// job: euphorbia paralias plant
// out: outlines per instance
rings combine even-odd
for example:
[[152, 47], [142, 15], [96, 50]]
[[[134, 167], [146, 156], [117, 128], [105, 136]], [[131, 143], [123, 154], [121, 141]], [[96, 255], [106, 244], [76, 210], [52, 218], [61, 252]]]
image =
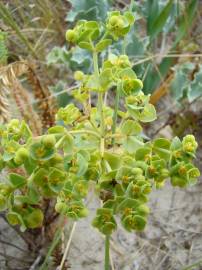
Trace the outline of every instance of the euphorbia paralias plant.
[[[66, 32], [67, 42], [92, 52], [94, 70], [93, 74], [85, 74], [79, 70], [75, 74], [75, 78], [78, 82], [78, 87], [72, 93], [75, 99], [81, 103], [80, 109], [72, 103], [64, 108], [60, 108], [56, 115], [57, 125], [49, 128], [46, 134], [35, 138], [26, 123], [15, 119], [0, 127], [1, 145], [1, 154], [0, 163], [1, 169], [8, 169], [8, 179], [0, 182], [0, 210], [6, 211], [8, 221], [13, 225], [20, 225], [21, 229], [42, 227], [44, 214], [41, 205], [42, 201], [47, 198], [55, 201], [55, 211], [75, 220], [85, 217], [89, 213], [84, 203], [88, 193], [90, 181], [95, 183], [95, 193], [102, 202], [102, 207], [99, 208], [92, 223], [106, 238], [105, 269], [109, 269], [109, 250], [110, 236], [117, 228], [117, 217], [120, 218], [122, 226], [129, 232], [144, 230], [150, 209], [147, 205], [149, 195], [154, 188], [162, 188], [166, 180], [170, 179], [172, 186], [184, 187], [194, 184], [201, 173], [192, 163], [197, 147], [197, 143], [193, 135], [187, 135], [181, 140], [175, 137], [172, 141], [165, 138], [158, 138], [151, 141], [145, 141], [141, 124], [156, 120], [156, 112], [154, 106], [149, 103], [150, 97], [142, 92], [143, 84], [137, 77], [127, 56], [110, 54], [101, 64], [98, 60], [98, 55], [114, 42], [125, 37], [134, 23], [134, 18], [131, 12], [126, 12], [122, 14], [118, 11], [109, 13], [105, 24], [94, 21], [79, 21], [73, 29]], [[107, 91], [114, 92], [115, 98], [113, 106], [107, 105]], [[91, 94], [97, 94], [97, 106], [91, 106]], [[120, 99], [123, 100], [124, 106], [120, 107]], [[16, 172], [10, 172], [17, 168]]]

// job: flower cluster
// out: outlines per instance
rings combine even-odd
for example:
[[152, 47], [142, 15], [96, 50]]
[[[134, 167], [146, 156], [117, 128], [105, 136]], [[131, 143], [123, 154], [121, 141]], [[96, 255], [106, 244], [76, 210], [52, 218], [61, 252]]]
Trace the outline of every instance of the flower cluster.
[[[178, 137], [171, 140], [164, 138], [158, 138], [151, 141], [145, 141], [141, 124], [152, 121], [156, 119], [156, 112], [154, 106], [148, 102], [150, 97], [142, 92], [143, 84], [137, 77], [127, 56], [110, 54], [102, 65], [98, 66], [98, 54], [111, 44], [112, 40], [124, 37], [129, 31], [134, 21], [132, 14], [126, 11], [122, 16], [120, 12], [111, 12], [107, 18], [105, 26], [93, 21], [79, 21], [73, 30], [68, 30], [66, 36], [68, 41], [93, 52], [94, 74], [85, 74], [80, 71], [76, 72], [74, 77], [78, 82], [78, 87], [73, 92], [74, 97], [81, 103], [82, 109], [77, 108], [74, 104], [69, 104], [64, 108], [60, 108], [56, 116], [57, 125], [48, 129], [47, 134], [35, 138], [24, 121], [13, 120], [6, 125], [0, 127], [1, 152], [0, 159], [0, 169], [8, 170], [8, 178], [0, 184], [0, 210], [7, 211], [7, 220], [14, 225], [20, 225], [22, 229], [40, 227], [43, 223], [43, 210], [41, 206], [44, 198], [54, 199], [56, 212], [76, 220], [86, 216], [88, 212], [85, 202], [89, 188], [89, 183], [94, 183], [95, 192], [103, 204], [98, 210], [92, 224], [102, 233], [109, 236], [117, 227], [117, 216], [120, 217], [123, 227], [128, 231], [140, 231], [144, 229], [147, 222], [147, 218], [150, 211], [147, 205], [149, 195], [154, 188], [162, 188], [168, 178], [173, 186], [184, 187], [194, 184], [201, 173], [193, 164], [197, 147], [197, 143], [192, 135], [185, 136], [182, 141]], [[103, 104], [103, 94], [111, 89], [116, 96], [113, 108]], [[98, 104], [94, 108], [89, 102], [92, 91], [98, 95]], [[120, 110], [119, 105], [120, 98], [124, 100], [125, 108]]]

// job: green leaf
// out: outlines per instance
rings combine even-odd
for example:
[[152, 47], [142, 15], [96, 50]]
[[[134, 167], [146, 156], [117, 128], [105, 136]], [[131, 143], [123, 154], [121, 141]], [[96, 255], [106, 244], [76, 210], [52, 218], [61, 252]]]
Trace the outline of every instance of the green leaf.
[[92, 47], [91, 43], [83, 41], [81, 42], [79, 42], [78, 46], [83, 49], [90, 50], [88, 51], [93, 51], [93, 45]]
[[[144, 92], [147, 93], [152, 93], [158, 86], [162, 80], [166, 75], [170, 69], [170, 68], [174, 63], [174, 62], [173, 58], [164, 58], [158, 67], [158, 71], [157, 73], [156, 68], [154, 65], [150, 64], [148, 69], [147, 70], [147, 75], [144, 81]], [[175, 50], [175, 48], [180, 41], [185, 35], [188, 32], [192, 25], [194, 20], [197, 8], [199, 2], [196, 0], [188, 0], [187, 3], [186, 8], [183, 12], [179, 19], [179, 25], [178, 30], [176, 34], [176, 39], [174, 43], [172, 45], [171, 50]]]
[[175, 137], [174, 139], [173, 137], [170, 147], [171, 150], [177, 150], [182, 148], [182, 144], [179, 138], [178, 137]]
[[144, 144], [143, 142], [134, 136], [128, 136], [127, 138], [123, 140], [123, 146], [126, 151], [131, 154], [135, 153], [137, 149], [143, 146]]
[[188, 84], [188, 79], [186, 74], [181, 70], [177, 70], [175, 73], [174, 77], [171, 83], [170, 88], [172, 96], [177, 100], [181, 99], [184, 95], [186, 90], [187, 90]]
[[80, 197], [85, 197], [88, 193], [88, 182], [83, 180], [80, 180], [74, 184], [73, 191]]
[[9, 180], [13, 187], [16, 188], [20, 188], [24, 186], [27, 182], [26, 178], [20, 175], [15, 173], [11, 173], [10, 175], [9, 173]]
[[139, 120], [143, 122], [150, 122], [154, 121], [157, 117], [156, 116], [156, 112], [155, 107], [151, 104], [147, 104], [144, 108], [144, 110], [140, 113]]
[[49, 87], [51, 91], [55, 94], [57, 98], [57, 102], [59, 106], [60, 107], [64, 107], [72, 101], [72, 98], [69, 93], [68, 94], [66, 90], [65, 92], [66, 87], [66, 83], [63, 81], [62, 80], [58, 81], [55, 85]]
[[189, 102], [193, 102], [196, 99], [200, 97], [202, 97], [202, 65], [200, 65], [200, 69], [199, 70], [195, 75], [194, 79], [190, 84], [188, 88], [188, 98]]
[[77, 175], [78, 177], [84, 175], [88, 168], [88, 163], [85, 157], [80, 153], [78, 153], [77, 156], [77, 160], [78, 168]]
[[65, 153], [71, 154], [73, 152], [74, 142], [73, 138], [70, 134], [66, 134], [64, 138], [63, 145], [63, 149]]
[[116, 224], [115, 224], [111, 222], [108, 222], [102, 226], [102, 233], [106, 235], [108, 235], [112, 234], [112, 233], [116, 228]]
[[26, 226], [22, 217], [19, 213], [12, 211], [11, 211], [7, 213], [6, 217], [9, 223], [14, 226], [19, 224], [20, 225], [21, 225], [20, 229], [22, 230], [20, 231], [24, 231], [26, 230]]
[[137, 209], [135, 208], [139, 207], [140, 203], [138, 200], [130, 198], [127, 198], [125, 199], [118, 205], [117, 210], [118, 212], [122, 212], [123, 211], [127, 208]]
[[82, 49], [77, 46], [71, 49], [71, 58], [69, 64], [72, 70], [74, 70], [74, 71], [79, 69], [85, 72], [87, 72], [91, 71], [91, 66], [92, 62], [91, 61], [90, 52], [86, 50]]
[[100, 87], [100, 84], [98, 78], [97, 80], [97, 76], [93, 75], [92, 74], [89, 78], [89, 79], [86, 86], [90, 88], [94, 91], [98, 91]]
[[90, 20], [96, 20], [103, 21], [106, 17], [109, 8], [108, 1], [106, 0], [69, 0], [72, 6], [71, 10], [69, 11], [67, 15], [66, 20], [71, 22], [83, 19]]
[[32, 186], [30, 186], [28, 190], [28, 192], [27, 196], [30, 202], [30, 204], [38, 204], [40, 199], [40, 195], [38, 191], [39, 190], [37, 190]]
[[132, 59], [137, 56], [138, 57], [140, 55], [144, 55], [146, 51], [147, 47], [149, 44], [149, 39], [148, 37], [142, 38], [139, 37], [138, 33], [134, 30], [133, 30], [129, 32], [128, 37], [127, 43], [126, 50], [127, 55], [131, 57]]
[[150, 37], [152, 41], [161, 31], [162, 31], [164, 26], [167, 21], [170, 14], [171, 9], [173, 4], [173, 0], [169, 0], [167, 4], [165, 6], [161, 11], [159, 15], [157, 16], [152, 25], [150, 29]]
[[122, 162], [119, 155], [117, 154], [111, 153], [109, 152], [105, 152], [104, 154], [104, 158], [109, 164], [112, 170], [116, 170], [117, 169], [121, 166], [121, 162]]
[[146, 9], [147, 25], [147, 32], [150, 36], [152, 32], [152, 27], [157, 16], [158, 16], [159, 12], [159, 1], [153, 0], [147, 0], [146, 3], [145, 7]]
[[34, 229], [37, 228], [42, 227], [43, 223], [44, 216], [42, 210], [37, 208], [33, 208], [31, 212], [24, 216], [24, 221], [27, 227], [30, 228]]
[[125, 12], [124, 13], [124, 17], [126, 18], [130, 25], [134, 24], [135, 19], [132, 12], [128, 11], [127, 11]]
[[112, 81], [112, 70], [107, 68], [108, 69], [106, 69], [103, 71], [101, 73], [99, 77], [99, 79], [100, 85], [103, 89], [105, 91], [109, 88], [110, 84]]
[[33, 158], [31, 158], [27, 159], [24, 163], [24, 167], [27, 173], [31, 174], [33, 172], [37, 165], [37, 161], [32, 159]]
[[153, 148], [154, 152], [160, 156], [158, 157], [165, 159], [165, 160], [169, 160], [171, 152], [170, 151], [170, 146], [171, 144], [169, 140], [164, 138], [159, 138], [155, 140], [154, 139]]
[[136, 122], [132, 120], [126, 120], [121, 127], [121, 133], [127, 136], [130, 135], [137, 135], [142, 132], [142, 128], [141, 125]]
[[102, 41], [98, 42], [95, 48], [97, 52], [100, 52], [106, 49], [112, 42], [112, 40], [110, 39], [103, 39], [105, 40], [100, 40]]
[[55, 64], [66, 64], [68, 60], [69, 62], [70, 57], [70, 53], [66, 51], [66, 49], [65, 48], [57, 47], [53, 47], [51, 51], [48, 54], [46, 58], [47, 63], [48, 65]]
[[130, 68], [126, 68], [122, 70], [119, 72], [119, 76], [122, 80], [123, 79], [127, 77], [131, 79], [137, 79], [137, 77], [134, 71], [132, 71], [134, 70]]
[[43, 168], [40, 168], [31, 175], [31, 179], [30, 180], [37, 185], [42, 186], [46, 183], [47, 183], [48, 179], [48, 171]]
[[44, 145], [40, 142], [35, 142], [37, 143], [33, 143], [30, 147], [30, 153], [31, 157], [35, 160], [47, 160], [53, 157], [54, 153], [55, 153], [54, 148], [48, 148], [44, 147]]
[[138, 149], [135, 154], [135, 159], [137, 160], [141, 160], [145, 161], [145, 160], [148, 155], [150, 156], [151, 154], [151, 148], [147, 147], [142, 147]]
[[146, 225], [146, 219], [143, 217], [139, 215], [135, 215], [134, 218], [134, 224], [133, 229], [139, 231], [145, 230], [144, 229]]
[[131, 215], [127, 215], [129, 216], [123, 216], [123, 218], [121, 220], [123, 227], [129, 232], [131, 232], [132, 228], [133, 220], [133, 216]]
[[59, 133], [63, 134], [65, 132], [65, 128], [62, 126], [56, 126], [58, 125], [54, 126], [48, 129], [48, 133], [51, 134], [55, 134]]
[[53, 168], [50, 172], [48, 176], [48, 182], [49, 186], [52, 191], [57, 193], [57, 192], [61, 191], [62, 187], [63, 188], [65, 180], [66, 180], [66, 176], [64, 172], [65, 171], [60, 170], [56, 168]]

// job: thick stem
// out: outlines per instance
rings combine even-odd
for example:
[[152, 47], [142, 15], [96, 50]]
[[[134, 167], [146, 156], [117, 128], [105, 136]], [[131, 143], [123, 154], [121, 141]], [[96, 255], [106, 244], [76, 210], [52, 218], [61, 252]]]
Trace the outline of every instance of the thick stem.
[[110, 270], [110, 236], [108, 235], [106, 235], [105, 240], [105, 270]]
[[103, 93], [99, 92], [98, 95], [98, 109], [100, 116], [100, 124], [101, 132], [101, 136], [104, 136], [104, 122], [103, 107]]
[[[103, 94], [102, 92], [98, 92], [98, 110], [100, 117], [100, 124], [101, 132], [101, 136], [104, 136], [104, 123], [103, 106]], [[94, 71], [97, 81], [99, 80], [99, 73], [98, 62], [98, 58], [97, 51], [96, 53], [94, 50], [93, 55]]]
[[[113, 117], [112, 133], [113, 134], [115, 134], [116, 130], [117, 121], [118, 111], [119, 106], [120, 94], [120, 85], [122, 84], [118, 83], [116, 91], [115, 101], [115, 105]], [[112, 145], [114, 145], [115, 141], [114, 137], [112, 140]]]

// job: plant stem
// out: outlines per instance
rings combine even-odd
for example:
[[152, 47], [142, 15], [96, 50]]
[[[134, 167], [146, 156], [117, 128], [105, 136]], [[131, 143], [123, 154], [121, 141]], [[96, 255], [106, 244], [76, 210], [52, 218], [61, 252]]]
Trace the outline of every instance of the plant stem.
[[106, 235], [105, 240], [105, 270], [110, 270], [110, 236], [108, 235]]
[[[101, 136], [104, 136], [104, 123], [103, 106], [103, 94], [102, 92], [98, 92], [98, 109], [100, 117], [100, 124], [101, 132]], [[96, 51], [93, 52], [93, 57], [94, 71], [97, 81], [99, 81], [99, 76], [98, 59], [98, 55]]]
[[[120, 96], [120, 88], [121, 84], [119, 83], [118, 83], [116, 91], [115, 101], [115, 105], [113, 117], [112, 133], [113, 134], [115, 134], [116, 130], [117, 120], [118, 111]], [[112, 140], [112, 145], [114, 145], [115, 141], [114, 137]]]
[[100, 122], [101, 132], [101, 136], [104, 136], [104, 122], [103, 107], [103, 93], [99, 92], [98, 95], [98, 108], [100, 116], [101, 121]]

